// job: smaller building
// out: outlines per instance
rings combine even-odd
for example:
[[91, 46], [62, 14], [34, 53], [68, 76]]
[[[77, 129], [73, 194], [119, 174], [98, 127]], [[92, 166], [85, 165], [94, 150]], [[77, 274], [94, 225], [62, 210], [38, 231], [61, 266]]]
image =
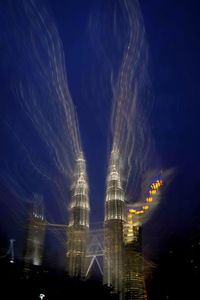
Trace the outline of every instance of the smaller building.
[[34, 194], [33, 204], [33, 208], [29, 215], [27, 227], [27, 233], [24, 258], [25, 267], [25, 271], [29, 270], [30, 266], [39, 266], [42, 264], [43, 252], [44, 243], [45, 229], [44, 211], [43, 200], [42, 196], [38, 195], [39, 194]]
[[136, 210], [132, 208], [132, 205], [127, 205], [127, 221], [124, 227], [124, 285], [123, 283], [124, 289], [124, 300], [144, 300], [145, 298], [144, 270], [144, 264], [142, 250], [142, 228], [137, 214], [135, 215]]

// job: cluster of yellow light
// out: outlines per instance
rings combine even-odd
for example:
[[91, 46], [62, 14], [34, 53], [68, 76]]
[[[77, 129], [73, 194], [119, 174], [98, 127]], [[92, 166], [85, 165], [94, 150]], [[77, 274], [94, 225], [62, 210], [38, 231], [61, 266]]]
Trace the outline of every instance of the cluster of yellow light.
[[144, 213], [144, 210], [143, 209], [145, 208], [138, 210], [133, 209], [129, 209], [129, 213], [130, 213], [128, 216], [128, 218], [132, 218], [134, 214], [135, 215], [142, 214]]
[[130, 214], [131, 213], [135, 213], [137, 211], [134, 209], [129, 209]]
[[[134, 216], [139, 215], [141, 215], [145, 213], [145, 211], [149, 210], [151, 206], [147, 205], [153, 202], [153, 196], [156, 195], [156, 194], [158, 190], [163, 184], [163, 180], [157, 180], [151, 184], [148, 197], [146, 198], [146, 202], [147, 204], [144, 204], [142, 207], [143, 208], [132, 209], [131, 207], [128, 211], [128, 224], [130, 229], [132, 224], [133, 226], [134, 221], [133, 220]], [[129, 231], [128, 229], [128, 233], [130, 233], [133, 231]], [[136, 217], [136, 221], [138, 220]]]
[[128, 223], [126, 229], [126, 235], [127, 241], [130, 241], [128, 242], [132, 241], [133, 237], [133, 220], [134, 214], [132, 209], [129, 209], [128, 212]]
[[151, 188], [155, 190], [156, 190], [161, 186], [163, 185], [163, 180], [157, 180], [156, 182], [151, 184]]
[[155, 195], [157, 191], [158, 190], [151, 190], [149, 191], [150, 195]]
[[[133, 230], [132, 229], [133, 221], [133, 215], [134, 217], [133, 213], [132, 211], [131, 213], [132, 209], [129, 209], [128, 220], [128, 226], [129, 230]], [[127, 231], [129, 232], [131, 231]]]
[[[152, 196], [156, 195], [156, 194], [158, 190], [163, 184], [163, 180], [162, 179], [158, 180], [160, 179], [157, 180], [151, 184], [150, 188], [151, 186], [151, 189], [149, 191], [149, 196], [151, 196], [146, 198], [146, 202], [149, 203], [153, 202], [153, 198]], [[145, 210], [149, 208], [150, 207], [146, 208], [143, 207], [144, 210], [145, 208]]]
[[153, 200], [153, 198], [151, 197], [147, 197], [146, 200], [146, 202], [151, 203]]

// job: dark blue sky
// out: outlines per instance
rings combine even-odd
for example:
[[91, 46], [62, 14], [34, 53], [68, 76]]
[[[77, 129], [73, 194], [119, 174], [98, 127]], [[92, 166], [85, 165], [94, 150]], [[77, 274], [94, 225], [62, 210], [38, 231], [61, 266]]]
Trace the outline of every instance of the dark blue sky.
[[[199, 129], [199, 82], [200, 78], [199, 69], [200, 54], [199, 27], [200, 23], [198, 1], [152, 0], [140, 0], [145, 26], [150, 55], [150, 74], [154, 104], [150, 117], [149, 126], [154, 137], [159, 159], [163, 168], [175, 168], [176, 172], [171, 183], [167, 187], [159, 207], [145, 227], [145, 231], [147, 238], [147, 252], [152, 253], [158, 249], [160, 243], [171, 235], [185, 234], [189, 230], [199, 225], [199, 171], [200, 167], [199, 152], [200, 148]], [[54, 17], [64, 47], [69, 85], [78, 116], [82, 142], [87, 161], [90, 188], [91, 210], [91, 221], [103, 221], [103, 203], [104, 199], [108, 142], [109, 102], [105, 102], [103, 90], [98, 91], [98, 84], [93, 81], [94, 74], [101, 72], [101, 62], [95, 60], [94, 46], [91, 45], [91, 29], [88, 23], [91, 15], [102, 1], [61, 0], [45, 2]], [[19, 177], [27, 178], [27, 197], [31, 191], [39, 192], [45, 195], [45, 200], [49, 210], [55, 210], [55, 189], [35, 175], [26, 165], [24, 155], [12, 133], [13, 128], [33, 149], [36, 142], [37, 146], [32, 155], [39, 157], [53, 177], [59, 176], [49, 162], [51, 157], [47, 157], [42, 143], [37, 140], [37, 136], [33, 129], [28, 127], [26, 120], [13, 98], [12, 90], [13, 84], [16, 80], [16, 70], [19, 66], [20, 60], [14, 50], [16, 46], [12, 39], [12, 22], [10, 21], [12, 2], [1, 1], [0, 21], [1, 43], [0, 53], [1, 57], [0, 66], [0, 101], [1, 105], [0, 122], [1, 147], [0, 152], [2, 159], [0, 165], [1, 170], [0, 194], [2, 210], [0, 223], [2, 235], [5, 239], [20, 234], [12, 229], [15, 224], [11, 207], [19, 208], [13, 191], [5, 184], [6, 165], [13, 170], [18, 170], [14, 176], [20, 182]], [[91, 99], [96, 92], [96, 98]], [[59, 216], [54, 216], [56, 221]]]

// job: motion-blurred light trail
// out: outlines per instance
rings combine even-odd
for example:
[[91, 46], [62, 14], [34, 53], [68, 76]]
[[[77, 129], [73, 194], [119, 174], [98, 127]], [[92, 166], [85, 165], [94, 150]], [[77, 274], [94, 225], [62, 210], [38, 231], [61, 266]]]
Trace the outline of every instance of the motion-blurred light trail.
[[[151, 138], [148, 133], [147, 126], [145, 119], [146, 111], [146, 102], [150, 99], [142, 99], [143, 91], [145, 87], [145, 81], [147, 77], [147, 73], [148, 53], [144, 27], [138, 3], [137, 1], [125, 1], [118, 1], [119, 7], [123, 8], [123, 13], [124, 17], [123, 22], [125, 22], [128, 31], [127, 38], [124, 44], [124, 50], [116, 81], [114, 85], [113, 96], [112, 116], [111, 120], [112, 140], [112, 148], [117, 147], [120, 153], [123, 178], [125, 183], [125, 187], [127, 194], [131, 185], [131, 190], [134, 194], [138, 188], [138, 184], [147, 168], [148, 163], [149, 145]], [[115, 25], [117, 21], [115, 18]]]
[[25, 51], [30, 55], [26, 58], [30, 61], [31, 66], [34, 66], [34, 73], [22, 80], [20, 85], [19, 94], [21, 99], [21, 103], [24, 109], [38, 133], [45, 142], [57, 167], [65, 176], [69, 177], [73, 174], [75, 161], [79, 154], [82, 150], [76, 114], [68, 86], [63, 48], [57, 29], [46, 10], [38, 6], [33, 2], [24, 2], [26, 16], [30, 22], [29, 34], [26, 39]]
[[[10, 130], [12, 136], [26, 159], [27, 166], [36, 172], [40, 176], [54, 184], [62, 201], [57, 201], [61, 211], [63, 211], [63, 201], [66, 201], [66, 191], [71, 189], [73, 184], [76, 161], [83, 151], [81, 143], [76, 113], [68, 85], [63, 47], [58, 31], [52, 17], [43, 6], [35, 1], [22, 1], [18, 4], [12, 3], [11, 16], [12, 28], [15, 27], [14, 31], [14, 42], [18, 51], [22, 58], [22, 66], [29, 72], [23, 72], [23, 68], [19, 69], [19, 77], [15, 80], [14, 89], [23, 114], [37, 134], [44, 146], [44, 154], [45, 151], [59, 174], [64, 177], [65, 183], [65, 187], [51, 174], [49, 167], [42, 162], [40, 157], [33, 155], [34, 151], [25, 139], [21, 138], [19, 133], [13, 129], [9, 121], [5, 124]], [[14, 176], [14, 174], [7, 174], [8, 179], [6, 183], [11, 191], [21, 199], [27, 198], [27, 190], [19, 181], [19, 176]], [[27, 25], [22, 28], [22, 23]]]

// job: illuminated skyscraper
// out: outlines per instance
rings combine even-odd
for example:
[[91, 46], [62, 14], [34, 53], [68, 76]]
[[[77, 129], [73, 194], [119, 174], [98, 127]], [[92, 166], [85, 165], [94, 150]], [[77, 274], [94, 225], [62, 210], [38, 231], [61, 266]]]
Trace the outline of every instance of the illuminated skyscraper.
[[42, 263], [43, 250], [44, 242], [45, 227], [44, 212], [43, 200], [42, 196], [38, 195], [39, 194], [34, 194], [34, 200], [33, 209], [30, 214], [27, 227], [27, 235], [25, 253], [24, 257], [25, 267], [28, 270], [31, 265], [38, 266], [40, 266]]
[[82, 153], [81, 153], [77, 160], [76, 170], [74, 183], [72, 191], [72, 198], [69, 205], [69, 220], [67, 232], [67, 266], [68, 274], [72, 277], [79, 277], [83, 278], [86, 274], [86, 254], [87, 238], [89, 226], [89, 207], [88, 186], [86, 170], [86, 165], [85, 160]]
[[108, 285], [113, 287], [113, 292], [121, 292], [123, 285], [123, 225], [125, 220], [124, 217], [124, 193], [121, 182], [120, 173], [119, 153], [117, 149], [114, 149], [111, 154], [109, 167], [107, 181], [107, 186], [105, 204], [105, 210], [104, 231], [105, 229], [104, 238], [104, 283]]
[[144, 264], [142, 252], [142, 240], [141, 225], [138, 218], [135, 222], [135, 213], [137, 211], [128, 207], [128, 213], [127, 217], [128, 221], [124, 227], [124, 276], [123, 280], [124, 280], [123, 284], [124, 288], [123, 292], [124, 296], [124, 300], [145, 300], [144, 272]]
[[142, 250], [142, 225], [146, 216], [154, 205], [154, 202], [158, 201], [160, 193], [160, 189], [163, 184], [163, 179], [159, 176], [151, 181], [146, 199], [143, 203], [134, 203], [126, 205], [126, 222], [124, 226], [124, 280], [123, 284], [124, 290], [123, 289], [124, 300], [145, 300], [146, 298], [145, 284], [144, 273], [144, 260]]

